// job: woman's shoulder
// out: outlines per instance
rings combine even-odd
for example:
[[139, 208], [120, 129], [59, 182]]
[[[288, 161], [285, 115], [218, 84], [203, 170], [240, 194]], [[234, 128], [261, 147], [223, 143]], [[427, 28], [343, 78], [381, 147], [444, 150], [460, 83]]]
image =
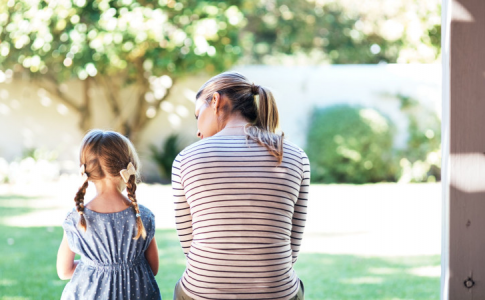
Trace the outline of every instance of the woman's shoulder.
[[[196, 142], [186, 147], [181, 151], [179, 153], [175, 159], [175, 161], [181, 162], [189, 157], [193, 154], [199, 153], [198, 149], [203, 149], [207, 147], [218, 147], [222, 145], [220, 144], [242, 143], [242, 142], [246, 143], [248, 142], [252, 144], [257, 142], [250, 140], [246, 141], [245, 136], [235, 138], [232, 136], [214, 136], [212, 137], [203, 139]], [[307, 154], [303, 149], [293, 142], [287, 139], [284, 139], [283, 142], [285, 150], [294, 155], [299, 157], [303, 160], [307, 158]]]
[[306, 152], [300, 147], [293, 142], [286, 139], [284, 141], [284, 149], [285, 149], [299, 155], [302, 159], [306, 157], [307, 157]]
[[191, 144], [187, 146], [182, 150], [180, 151], [178, 156], [185, 156], [190, 153], [199, 148], [209, 146], [221, 141], [222, 140], [224, 140], [217, 136], [213, 136], [211, 137], [202, 139]]
[[216, 137], [208, 137], [210, 138], [205, 138], [191, 144], [187, 146], [182, 150], [179, 152], [175, 159], [175, 161], [181, 162], [181, 161], [186, 159], [199, 152], [198, 150], [207, 148], [208, 147], [218, 147], [215, 145], [219, 144], [220, 140]]
[[205, 141], [202, 139], [187, 146], [180, 151], [176, 157], [175, 160], [179, 160], [183, 157], [187, 155], [190, 151], [196, 148], [202, 144], [204, 144]]

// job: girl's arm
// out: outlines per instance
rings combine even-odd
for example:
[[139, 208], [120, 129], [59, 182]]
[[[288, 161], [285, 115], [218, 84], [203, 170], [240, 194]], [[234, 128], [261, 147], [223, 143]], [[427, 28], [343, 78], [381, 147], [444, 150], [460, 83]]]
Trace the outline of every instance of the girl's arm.
[[79, 262], [78, 260], [74, 260], [75, 254], [69, 247], [65, 231], [64, 236], [59, 248], [57, 256], [57, 271], [58, 275], [61, 280], [67, 280], [71, 278]]
[[159, 257], [157, 244], [155, 238], [153, 237], [146, 251], [145, 252], [145, 256], [151, 268], [154, 275], [156, 276], [158, 272], [159, 266]]

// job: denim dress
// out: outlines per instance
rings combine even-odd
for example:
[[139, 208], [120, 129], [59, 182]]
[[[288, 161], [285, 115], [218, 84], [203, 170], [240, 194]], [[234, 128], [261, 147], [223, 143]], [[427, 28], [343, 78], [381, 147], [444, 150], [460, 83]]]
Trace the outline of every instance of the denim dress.
[[153, 213], [146, 207], [139, 205], [141, 217], [147, 233], [146, 240], [141, 237], [137, 240], [133, 239], [137, 231], [136, 221], [134, 209], [130, 207], [122, 211], [113, 213], [99, 213], [85, 208], [84, 214], [87, 225], [86, 233], [78, 227], [79, 215], [74, 209], [67, 216], [62, 226], [66, 234], [70, 249], [82, 257], [70, 281], [65, 287], [60, 300], [81, 299], [85, 300], [94, 299], [161, 299], [160, 291], [152, 271], [145, 257], [145, 252], [154, 236], [155, 230], [155, 221]]

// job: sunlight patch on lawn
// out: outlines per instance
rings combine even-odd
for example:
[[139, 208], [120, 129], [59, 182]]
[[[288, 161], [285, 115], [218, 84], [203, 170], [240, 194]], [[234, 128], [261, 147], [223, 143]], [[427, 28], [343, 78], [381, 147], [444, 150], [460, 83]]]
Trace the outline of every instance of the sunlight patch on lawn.
[[383, 282], [383, 278], [379, 277], [357, 277], [355, 278], [348, 278], [340, 280], [341, 283], [352, 284], [380, 284]]
[[4, 279], [0, 279], [0, 286], [9, 286], [17, 284], [17, 281], [16, 280]]
[[29, 212], [25, 214], [8, 217], [4, 217], [2, 223], [7, 226], [18, 227], [46, 227], [59, 226], [64, 220], [66, 216], [69, 211], [65, 209], [46, 209], [44, 210], [40, 210]]
[[401, 270], [394, 268], [369, 268], [368, 271], [369, 273], [379, 275], [396, 274], [400, 272], [401, 272]]
[[421, 267], [415, 268], [408, 270], [408, 272], [409, 274], [423, 277], [440, 277], [441, 275], [441, 266], [424, 266], [426, 267]]
[[335, 263], [335, 261], [329, 258], [321, 258], [319, 261], [320, 264], [325, 265], [330, 265]]

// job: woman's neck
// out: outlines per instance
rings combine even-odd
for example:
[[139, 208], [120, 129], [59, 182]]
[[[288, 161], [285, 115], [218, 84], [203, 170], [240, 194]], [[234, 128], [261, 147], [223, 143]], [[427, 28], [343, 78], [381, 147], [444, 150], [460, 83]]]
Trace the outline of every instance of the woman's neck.
[[245, 135], [244, 128], [245, 125], [250, 124], [246, 119], [239, 114], [235, 114], [235, 115], [230, 116], [226, 122], [223, 129], [222, 129], [213, 136], [234, 135], [241, 135], [241, 136]]

